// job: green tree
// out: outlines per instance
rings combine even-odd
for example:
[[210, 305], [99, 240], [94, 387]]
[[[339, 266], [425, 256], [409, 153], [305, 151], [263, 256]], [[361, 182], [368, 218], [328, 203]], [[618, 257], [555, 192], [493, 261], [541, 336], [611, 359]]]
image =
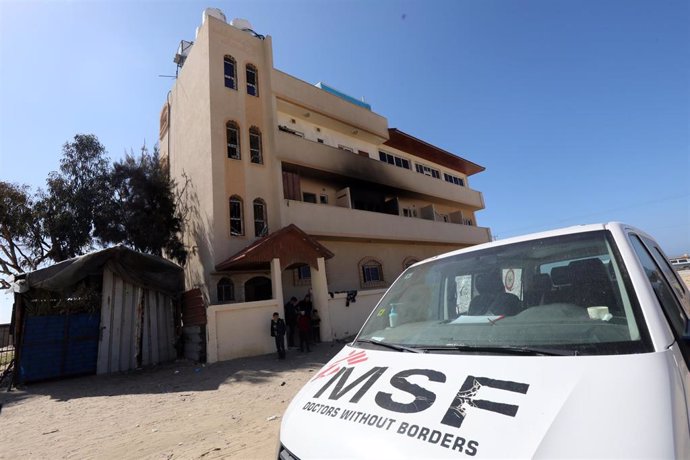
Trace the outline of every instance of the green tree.
[[123, 160], [114, 163], [109, 176], [109, 184], [110, 196], [95, 221], [96, 228], [95, 235], [103, 244], [122, 243], [139, 251], [161, 256], [164, 252], [171, 258], [184, 265], [187, 253], [179, 237], [182, 226], [182, 221], [177, 210], [173, 192], [174, 184], [163, 169], [159, 160], [158, 151], [156, 146], [152, 155], [144, 145], [138, 157], [128, 153]]
[[43, 238], [40, 223], [40, 206], [32, 195], [28, 186], [0, 181], [0, 288], [5, 289], [9, 287], [9, 277], [28, 271], [37, 269], [49, 256], [50, 248], [48, 242]]
[[64, 144], [59, 171], [50, 173], [47, 182], [47, 190], [42, 196], [39, 205], [45, 235], [51, 244], [50, 257], [57, 262], [83, 254], [93, 248], [93, 234], [95, 217], [104, 209], [110, 195], [109, 176], [109, 162], [104, 148], [95, 135], [77, 134], [73, 141]]

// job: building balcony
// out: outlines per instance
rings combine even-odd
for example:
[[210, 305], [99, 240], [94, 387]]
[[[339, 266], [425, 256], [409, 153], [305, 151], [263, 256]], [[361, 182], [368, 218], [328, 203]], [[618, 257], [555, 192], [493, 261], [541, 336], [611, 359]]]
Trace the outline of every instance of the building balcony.
[[370, 110], [357, 105], [317, 87], [278, 70], [273, 69], [272, 78], [272, 88], [277, 100], [277, 105], [279, 110], [300, 118], [308, 117], [313, 121], [321, 125], [376, 144], [381, 143], [388, 139], [388, 124], [386, 119]]
[[281, 206], [281, 218], [284, 225], [294, 224], [307, 233], [315, 237], [339, 239], [363, 239], [385, 241], [393, 241], [438, 244], [464, 246], [485, 243], [492, 239], [488, 228], [399, 216], [326, 205], [316, 204], [290, 200], [284, 200]]
[[407, 191], [410, 195], [436, 202], [455, 206], [459, 204], [477, 210], [485, 208], [482, 193], [463, 186], [456, 185], [367, 157], [319, 143], [310, 141], [292, 134], [276, 130], [276, 156], [282, 161], [340, 176], [369, 182]]

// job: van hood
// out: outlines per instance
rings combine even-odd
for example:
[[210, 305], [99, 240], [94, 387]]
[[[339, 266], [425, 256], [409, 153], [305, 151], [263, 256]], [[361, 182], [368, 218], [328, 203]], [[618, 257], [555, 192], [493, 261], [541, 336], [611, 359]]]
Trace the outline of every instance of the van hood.
[[422, 354], [364, 349], [347, 346], [306, 384], [290, 404], [281, 424], [281, 442], [296, 458], [442, 458], [446, 457], [507, 458], [672, 458], [684, 447], [673, 444], [674, 440], [688, 438], [688, 425], [683, 392], [670, 351], [640, 354], [607, 356], [506, 356], [455, 354]]

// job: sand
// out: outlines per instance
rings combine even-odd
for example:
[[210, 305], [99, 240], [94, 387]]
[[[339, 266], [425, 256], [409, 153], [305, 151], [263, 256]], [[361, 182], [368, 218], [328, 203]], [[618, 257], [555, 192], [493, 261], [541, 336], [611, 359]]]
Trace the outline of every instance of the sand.
[[310, 354], [289, 350], [287, 360], [280, 361], [273, 355], [235, 360], [203, 366], [187, 361], [180, 361], [129, 373], [106, 376], [90, 376], [33, 384], [8, 392], [0, 391], [0, 458], [116, 458], [185, 459], [202, 458], [275, 459], [281, 417], [291, 399], [306, 381], [341, 348], [342, 344], [318, 344]]

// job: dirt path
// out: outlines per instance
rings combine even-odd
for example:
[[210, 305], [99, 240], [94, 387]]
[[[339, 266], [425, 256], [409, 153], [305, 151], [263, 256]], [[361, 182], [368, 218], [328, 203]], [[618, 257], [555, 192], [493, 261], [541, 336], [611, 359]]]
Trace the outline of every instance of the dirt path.
[[303, 354], [290, 350], [286, 361], [279, 361], [272, 355], [236, 360], [202, 367], [186, 361], [163, 365], [153, 369], [111, 376], [95, 376], [29, 385], [22, 389], [0, 393], [0, 401], [3, 405], [0, 415], [0, 458], [149, 458], [153, 459], [200, 458], [207, 459], [218, 458], [267, 459], [275, 456], [281, 417], [290, 400], [307, 380], [343, 346], [320, 343], [312, 353]]

